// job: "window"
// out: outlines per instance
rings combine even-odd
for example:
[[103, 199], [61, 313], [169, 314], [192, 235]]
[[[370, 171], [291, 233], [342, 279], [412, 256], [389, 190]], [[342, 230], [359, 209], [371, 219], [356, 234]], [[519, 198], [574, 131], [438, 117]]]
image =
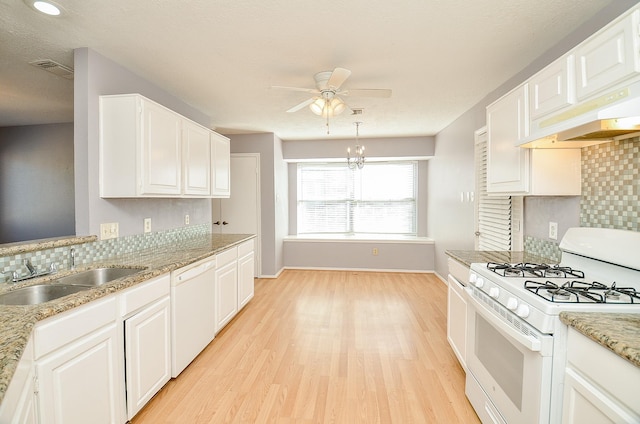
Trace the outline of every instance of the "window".
[[298, 234], [381, 234], [416, 235], [416, 201], [417, 161], [404, 161], [400, 162], [369, 162], [361, 170], [350, 170], [345, 163], [298, 163], [298, 195], [297, 200]]

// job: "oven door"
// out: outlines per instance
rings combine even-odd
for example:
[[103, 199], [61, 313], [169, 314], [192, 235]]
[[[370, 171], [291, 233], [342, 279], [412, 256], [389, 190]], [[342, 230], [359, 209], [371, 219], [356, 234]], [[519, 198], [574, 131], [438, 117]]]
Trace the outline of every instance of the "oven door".
[[549, 415], [553, 342], [553, 337], [539, 332], [475, 287], [466, 287], [465, 292], [468, 301], [467, 350], [467, 368], [466, 394], [483, 423], [548, 423]]

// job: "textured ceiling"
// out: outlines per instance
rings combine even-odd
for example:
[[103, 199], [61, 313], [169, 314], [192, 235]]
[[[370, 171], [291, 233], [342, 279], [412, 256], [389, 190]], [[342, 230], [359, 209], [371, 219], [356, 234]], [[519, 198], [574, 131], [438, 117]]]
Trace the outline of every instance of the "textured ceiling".
[[[27, 64], [31, 60], [48, 58], [73, 67], [73, 49], [86, 46], [132, 70], [210, 116], [211, 126], [221, 132], [272, 132], [284, 139], [344, 138], [354, 136], [353, 122], [362, 120], [361, 137], [434, 135], [608, 4], [611, 0], [406, 0], [399, 2], [372, 0], [327, 0], [322, 2], [307, 0], [55, 0], [65, 9], [62, 17], [54, 18], [36, 13], [21, 0], [0, 0], [0, 126], [69, 121], [73, 119], [73, 83]], [[324, 120], [305, 108], [293, 114], [284, 111], [308, 98], [308, 93], [270, 89], [274, 85], [314, 88], [313, 74], [341, 66], [353, 72], [342, 88], [386, 88], [394, 91], [390, 99], [345, 97], [350, 107], [365, 109], [357, 118], [346, 112], [330, 120], [331, 135], [327, 137]]]

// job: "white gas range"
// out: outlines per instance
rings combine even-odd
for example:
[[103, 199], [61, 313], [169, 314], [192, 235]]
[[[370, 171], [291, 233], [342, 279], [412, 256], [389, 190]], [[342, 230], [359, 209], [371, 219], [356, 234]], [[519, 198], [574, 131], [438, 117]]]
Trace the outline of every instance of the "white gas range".
[[475, 263], [471, 265], [468, 285], [465, 292], [470, 307], [467, 316], [467, 371], [466, 393], [483, 423], [557, 423], [561, 421], [562, 394], [566, 356], [566, 326], [560, 322], [559, 315], [562, 311], [640, 313], [640, 232], [581, 227], [569, 229], [560, 243], [562, 259], [559, 265], [527, 264]]

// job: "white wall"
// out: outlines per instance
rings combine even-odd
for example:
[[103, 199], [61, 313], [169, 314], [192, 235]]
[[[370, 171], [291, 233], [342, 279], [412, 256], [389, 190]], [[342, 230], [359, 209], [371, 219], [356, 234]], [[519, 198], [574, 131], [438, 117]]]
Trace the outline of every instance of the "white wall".
[[176, 228], [184, 226], [184, 215], [189, 213], [191, 225], [211, 222], [211, 203], [209, 199], [100, 199], [98, 181], [99, 175], [99, 120], [98, 99], [100, 95], [116, 94], [139, 93], [205, 126], [210, 127], [210, 118], [149, 81], [94, 51], [87, 48], [81, 48], [74, 51], [74, 151], [76, 235], [99, 234], [100, 223], [109, 222], [118, 222], [120, 236], [143, 233], [143, 219], [148, 217], [152, 219], [152, 230], [156, 231]]

